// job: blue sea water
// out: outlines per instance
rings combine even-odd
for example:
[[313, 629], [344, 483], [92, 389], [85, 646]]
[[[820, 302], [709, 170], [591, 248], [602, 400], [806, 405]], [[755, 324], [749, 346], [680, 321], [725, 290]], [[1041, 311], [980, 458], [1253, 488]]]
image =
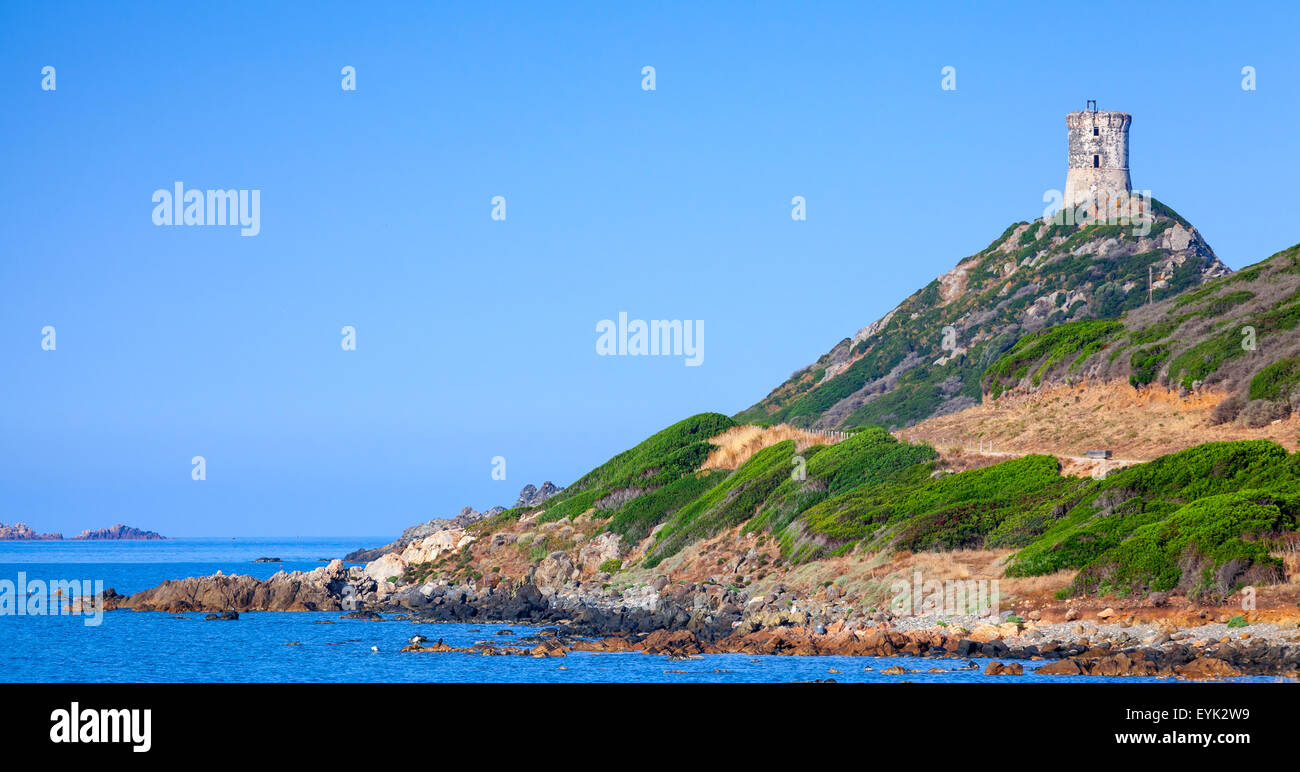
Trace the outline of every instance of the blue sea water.
[[[202, 614], [106, 611], [99, 626], [87, 626], [82, 616], [0, 616], [0, 682], [666, 682], [687, 683], [794, 682], [831, 678], [841, 682], [969, 682], [1014, 679], [1018, 682], [1100, 681], [1096, 679], [1033, 675], [1038, 662], [1023, 662], [1027, 674], [1020, 677], [983, 676], [988, 660], [946, 659], [713, 655], [682, 661], [638, 653], [574, 653], [562, 659], [398, 651], [415, 634], [461, 647], [484, 641], [507, 645], [535, 631], [525, 626], [344, 620], [341, 612], [248, 612], [235, 621], [205, 621]], [[359, 547], [385, 543], [377, 539], [175, 539], [151, 542], [0, 542], [0, 578], [16, 582], [21, 571], [29, 580], [100, 580], [124, 595], [146, 589], [168, 579], [211, 574], [217, 571], [267, 577], [279, 570], [308, 570]], [[943, 669], [940, 673], [881, 674], [894, 664], [913, 670]], [[284, 564], [250, 562], [262, 556], [283, 558]], [[495, 635], [504, 628], [516, 632], [514, 637]]]

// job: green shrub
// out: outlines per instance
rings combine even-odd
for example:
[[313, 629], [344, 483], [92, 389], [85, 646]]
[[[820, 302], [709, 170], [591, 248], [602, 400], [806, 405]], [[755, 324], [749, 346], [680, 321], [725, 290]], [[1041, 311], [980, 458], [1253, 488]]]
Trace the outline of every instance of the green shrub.
[[1254, 400], [1267, 400], [1277, 402], [1287, 400], [1291, 393], [1300, 382], [1300, 356], [1280, 360], [1267, 366], [1252, 378], [1249, 388], [1249, 399]]
[[1180, 589], [1192, 598], [1219, 602], [1245, 584], [1276, 582], [1282, 575], [1282, 560], [1272, 557], [1261, 538], [1296, 528], [1296, 514], [1300, 509], [1300, 498], [1280, 497], [1252, 490], [1212, 496], [1190, 503], [1168, 517], [1136, 528], [1123, 542], [1100, 555], [1083, 568], [1072, 584], [1073, 591], [1125, 594]]
[[[1246, 503], [1220, 498], [1249, 490], [1266, 491], [1266, 496], [1300, 497], [1299, 458], [1272, 442], [1259, 440], [1205, 444], [1113, 473], [1103, 480], [1093, 481], [1071, 498], [1062, 500], [1048, 528], [1015, 555], [1006, 572], [1010, 576], [1040, 575], [1068, 569], [1081, 569], [1070, 593], [1100, 591], [1143, 592], [1183, 586], [1187, 591], [1215, 597], [1225, 594], [1234, 576], [1250, 569], [1268, 573], [1275, 565], [1262, 547], [1255, 549], [1239, 536], [1258, 525]], [[1293, 528], [1294, 518], [1288, 511], [1271, 510], [1280, 517], [1278, 528]], [[1212, 573], [1187, 579], [1184, 569], [1191, 567]]]
[[1108, 345], [1124, 328], [1117, 319], [1101, 320], [1087, 320], [1063, 323], [1025, 336], [985, 371], [984, 378], [991, 396], [997, 398], [1003, 389], [1014, 385], [1027, 375], [1030, 364], [1035, 370], [1031, 381], [1036, 387], [1044, 375], [1053, 365], [1068, 358], [1079, 362]]
[[1163, 363], [1169, 356], [1169, 346], [1164, 344], [1134, 351], [1130, 359], [1131, 372], [1130, 377], [1130, 384], [1136, 387], [1147, 385], [1155, 380]]

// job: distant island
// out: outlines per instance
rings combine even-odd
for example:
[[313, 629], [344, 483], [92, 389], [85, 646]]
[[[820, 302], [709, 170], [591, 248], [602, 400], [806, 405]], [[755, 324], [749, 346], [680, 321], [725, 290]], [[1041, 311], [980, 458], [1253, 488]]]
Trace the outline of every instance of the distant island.
[[[93, 530], [84, 530], [71, 540], [161, 540], [167, 538], [155, 532], [138, 529], [121, 524], [117, 524], [111, 527]], [[60, 533], [38, 533], [23, 522], [8, 526], [0, 522], [0, 541], [60, 541], [65, 539]]]

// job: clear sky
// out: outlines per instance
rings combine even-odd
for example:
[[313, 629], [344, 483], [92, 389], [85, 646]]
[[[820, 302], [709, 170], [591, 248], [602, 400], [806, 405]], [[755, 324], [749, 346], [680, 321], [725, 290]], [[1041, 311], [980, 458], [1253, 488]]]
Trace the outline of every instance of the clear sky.
[[[1234, 269], [1300, 241], [1295, 199], [1299, 71], [1294, 7], [1227, 4], [1039, 3], [1000, 6], [842, 3], [344, 3], [4, 4], [0, 20], [0, 521], [67, 533], [121, 522], [174, 535], [383, 535], [434, 516], [512, 502], [524, 483], [564, 483], [668, 424], [700, 411], [737, 412], [1012, 224], [1042, 214], [1044, 191], [1065, 187], [1065, 114], [1091, 100], [1132, 114], [1131, 179], [1192, 221]], [[235, 227], [156, 227], [152, 194], [179, 181], [188, 188], [260, 190], [260, 234], [244, 238]], [[595, 324], [623, 312], [636, 319], [704, 320], [704, 363], [688, 368], [681, 357], [597, 356]], [[792, 197], [806, 197], [807, 221], [791, 220]], [[356, 327], [356, 351], [341, 349], [342, 326]], [[206, 458], [206, 480], [191, 480], [192, 457]], [[943, 67], [956, 67], [956, 91], [941, 89]], [[506, 220], [492, 220], [492, 197], [506, 197]], [[356, 68], [356, 91], [341, 88], [343, 66]], [[1256, 68], [1257, 90], [1242, 90], [1244, 66]], [[56, 350], [42, 350], [44, 326], [55, 326]], [[506, 480], [492, 479], [493, 456], [505, 457]], [[55, 91], [42, 90], [43, 67], [55, 67]], [[642, 90], [644, 66], [655, 67], [655, 91]]]

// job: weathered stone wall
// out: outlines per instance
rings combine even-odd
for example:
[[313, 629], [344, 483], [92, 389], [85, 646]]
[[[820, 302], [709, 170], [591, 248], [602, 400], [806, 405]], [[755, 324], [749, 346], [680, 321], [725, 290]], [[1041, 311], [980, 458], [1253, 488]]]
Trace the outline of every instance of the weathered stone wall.
[[1131, 114], [1109, 111], [1085, 110], [1067, 114], [1068, 142], [1068, 166], [1065, 196], [1065, 205], [1074, 206], [1089, 200], [1103, 200], [1129, 191], [1131, 187], [1128, 152], [1128, 133], [1131, 120]]

